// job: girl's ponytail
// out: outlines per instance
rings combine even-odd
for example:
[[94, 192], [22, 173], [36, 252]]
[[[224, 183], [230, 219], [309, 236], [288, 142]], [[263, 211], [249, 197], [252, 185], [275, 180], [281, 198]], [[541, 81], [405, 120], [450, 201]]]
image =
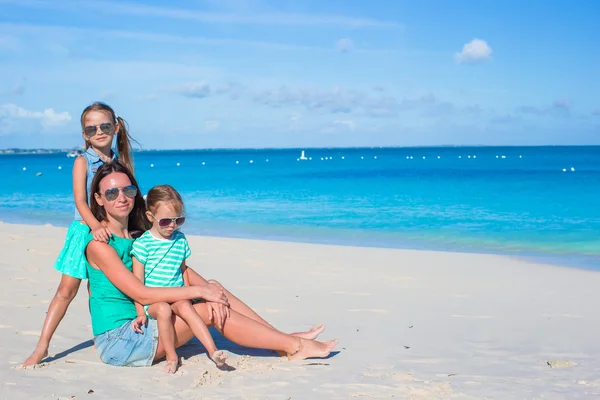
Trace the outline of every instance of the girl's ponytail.
[[116, 120], [119, 126], [119, 130], [117, 134], [117, 146], [119, 161], [133, 173], [134, 173], [134, 166], [131, 145], [132, 140], [137, 143], [128, 133], [128, 126], [125, 120], [117, 115]]

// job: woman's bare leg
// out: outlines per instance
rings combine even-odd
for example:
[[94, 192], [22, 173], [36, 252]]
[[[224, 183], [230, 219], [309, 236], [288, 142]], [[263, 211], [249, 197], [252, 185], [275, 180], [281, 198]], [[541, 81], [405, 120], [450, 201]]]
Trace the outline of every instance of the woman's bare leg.
[[168, 303], [160, 302], [149, 306], [147, 311], [150, 316], [157, 320], [157, 324], [160, 340], [162, 342], [166, 358], [166, 363], [163, 370], [164, 372], [172, 374], [176, 372], [178, 367], [179, 361], [175, 348], [175, 338], [173, 318], [171, 307]]
[[172, 304], [171, 307], [175, 315], [181, 318], [190, 328], [195, 336], [202, 344], [206, 349], [210, 358], [214, 361], [217, 367], [223, 368], [226, 364], [227, 355], [225, 352], [218, 350], [208, 328], [189, 300], [183, 300]]
[[[231, 309], [247, 317], [276, 331], [281, 332], [270, 324], [247, 305], [221, 285], [218, 281], [210, 280], [208, 282], [217, 284], [223, 288], [224, 292], [228, 299]], [[295, 332], [290, 334], [293, 336], [309, 339], [316, 339], [319, 334], [323, 332], [325, 328], [325, 324], [319, 324], [304, 332]]]
[[55, 295], [49, 306], [40, 337], [33, 353], [24, 361], [23, 366], [26, 367], [38, 364], [48, 355], [48, 350], [51, 339], [64, 316], [70, 304], [75, 297], [81, 284], [81, 280], [63, 274]]
[[[286, 352], [290, 359], [303, 359], [311, 357], [327, 357], [337, 343], [337, 340], [326, 342], [319, 342], [284, 334], [243, 315], [232, 309], [229, 317], [221, 331], [224, 336], [235, 343], [247, 347], [267, 349]], [[179, 347], [191, 339], [193, 333], [183, 320], [177, 318], [174, 325], [175, 329], [175, 346]], [[205, 303], [198, 303], [193, 306], [206, 325], [210, 326], [208, 307]], [[159, 339], [155, 360], [162, 358], [165, 354], [165, 350], [161, 340]]]

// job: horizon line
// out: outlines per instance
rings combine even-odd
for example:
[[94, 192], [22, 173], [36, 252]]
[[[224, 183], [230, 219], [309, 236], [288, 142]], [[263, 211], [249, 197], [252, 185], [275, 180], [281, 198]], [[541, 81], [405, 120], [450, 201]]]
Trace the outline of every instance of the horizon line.
[[[133, 148], [132, 152], [169, 151], [216, 151], [255, 150], [292, 150], [315, 149], [389, 149], [416, 148], [471, 148], [475, 147], [480, 148], [516, 147], [600, 147], [600, 144], [539, 144], [517, 145], [487, 145], [483, 144], [465, 145], [453, 145], [444, 144], [440, 145], [413, 145], [365, 146], [311, 146], [299, 147], [295, 146], [289, 147], [216, 147], [194, 148]], [[61, 152], [82, 149], [82, 146], [75, 147], [53, 148], [44, 147], [36, 148], [26, 148], [14, 147], [0, 148], [0, 152], [11, 150], [16, 151], [34, 151], [39, 150]]]

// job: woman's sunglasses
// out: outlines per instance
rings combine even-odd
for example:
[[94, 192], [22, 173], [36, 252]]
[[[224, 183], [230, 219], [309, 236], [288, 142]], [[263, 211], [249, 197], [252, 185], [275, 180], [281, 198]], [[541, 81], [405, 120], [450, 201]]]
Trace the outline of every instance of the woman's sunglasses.
[[90, 138], [96, 135], [98, 126], [104, 134], [110, 135], [114, 134], [115, 130], [115, 125], [111, 122], [106, 122], [99, 125], [93, 125], [85, 126], [84, 128], [84, 132], [86, 136]]
[[[165, 228], [172, 224], [170, 223], [175, 223], [175, 225], [179, 227], [183, 225], [185, 223], [186, 217], [184, 216], [178, 216], [180, 217], [168, 218], [164, 218], [158, 219], [158, 225], [163, 228]], [[153, 214], [149, 212], [150, 215], [155, 219], [157, 219]]]
[[119, 191], [122, 191], [125, 196], [131, 199], [135, 198], [138, 192], [137, 187], [133, 185], [129, 185], [122, 188], [113, 188], [107, 189], [104, 193], [105, 198], [109, 201], [113, 201], [117, 199], [119, 195]]

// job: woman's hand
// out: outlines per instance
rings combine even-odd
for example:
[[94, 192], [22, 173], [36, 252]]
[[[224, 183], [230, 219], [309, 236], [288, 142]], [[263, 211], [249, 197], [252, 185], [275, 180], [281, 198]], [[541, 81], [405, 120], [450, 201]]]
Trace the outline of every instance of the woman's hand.
[[112, 235], [111, 231], [106, 227], [102, 227], [92, 230], [91, 233], [94, 239], [94, 240], [106, 243], [111, 235]]
[[219, 303], [207, 302], [208, 309], [209, 313], [209, 318], [217, 329], [223, 329], [225, 322], [230, 316], [230, 307]]
[[147, 317], [144, 315], [140, 315], [135, 319], [134, 319], [131, 325], [132, 329], [134, 332], [143, 334], [141, 327], [146, 325], [147, 321]]
[[218, 303], [223, 305], [229, 307], [227, 296], [226, 296], [222, 287], [213, 283], [208, 283], [203, 285], [191, 286], [199, 291], [197, 296], [195, 296], [203, 299], [208, 302]]

